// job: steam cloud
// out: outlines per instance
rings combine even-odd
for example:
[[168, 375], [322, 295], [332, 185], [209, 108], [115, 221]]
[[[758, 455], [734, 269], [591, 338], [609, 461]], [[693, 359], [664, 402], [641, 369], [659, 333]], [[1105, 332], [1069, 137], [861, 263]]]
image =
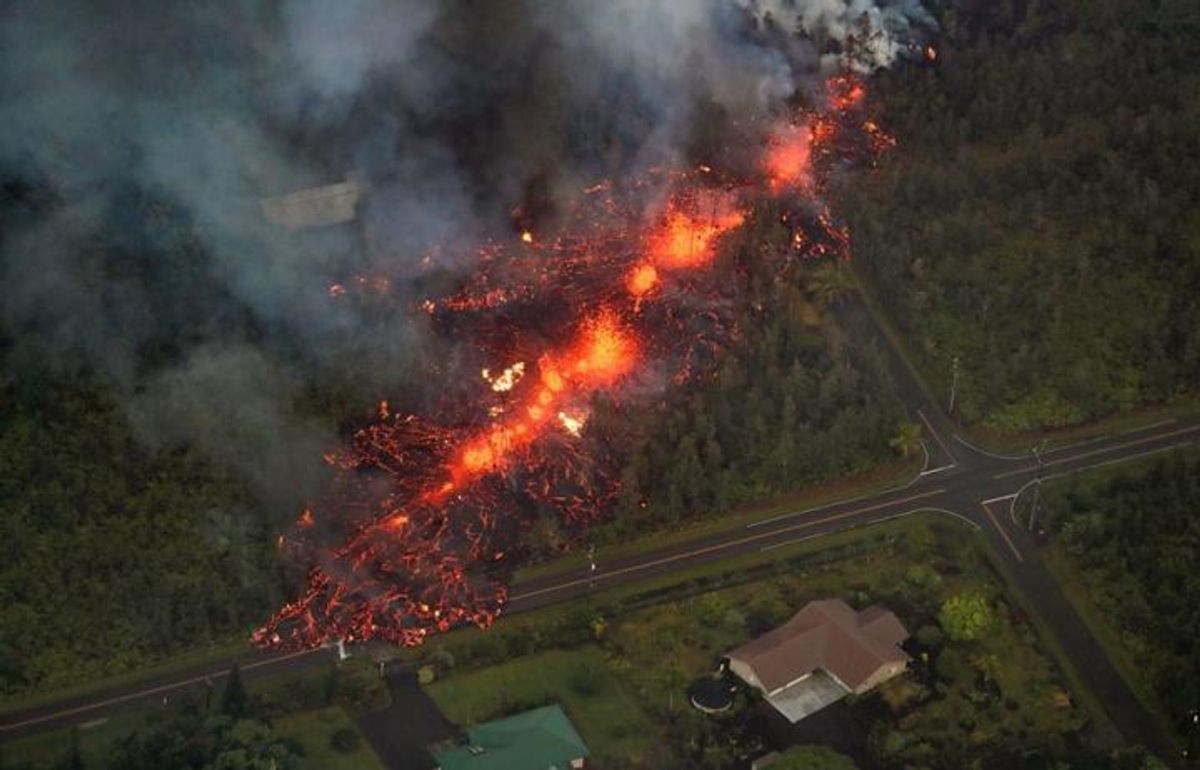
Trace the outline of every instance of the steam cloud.
[[[835, 60], [863, 71], [890, 64], [931, 20], [918, 3], [823, 0], [573, 0], [484, 4], [460, 0], [234, 0], [220, 4], [15, 0], [0, 11], [0, 115], [0, 173], [54, 192], [54, 205], [4, 225], [1, 260], [6, 367], [18, 372], [31, 358], [67, 373], [89, 370], [118, 388], [137, 433], [153, 446], [189, 444], [245, 470], [263, 495], [280, 504], [309, 493], [291, 483], [333, 438], [333, 427], [297, 417], [294, 402], [307, 381], [351, 368], [360, 394], [383, 395], [429, 365], [436, 343], [423, 333], [421, 314], [383, 312], [330, 298], [326, 285], [357, 270], [388, 276], [397, 292], [438, 270], [470, 268], [471, 244], [511, 227], [512, 210], [552, 223], [556, 206], [589, 182], [681, 158], [695, 139], [701, 107], [752, 124]], [[356, 226], [295, 234], [264, 221], [258, 199], [349, 177], [368, 188]], [[447, 243], [432, 268], [421, 258]], [[416, 297], [391, 296], [394, 309]]]

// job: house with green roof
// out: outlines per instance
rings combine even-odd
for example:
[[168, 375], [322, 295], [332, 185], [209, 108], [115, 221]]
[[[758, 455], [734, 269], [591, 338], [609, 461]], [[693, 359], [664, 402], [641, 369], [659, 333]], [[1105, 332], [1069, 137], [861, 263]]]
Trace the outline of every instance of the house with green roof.
[[439, 770], [572, 770], [584, 767], [588, 752], [587, 747], [559, 705], [555, 704], [525, 712], [502, 719], [477, 725], [467, 729], [467, 744], [432, 751]]

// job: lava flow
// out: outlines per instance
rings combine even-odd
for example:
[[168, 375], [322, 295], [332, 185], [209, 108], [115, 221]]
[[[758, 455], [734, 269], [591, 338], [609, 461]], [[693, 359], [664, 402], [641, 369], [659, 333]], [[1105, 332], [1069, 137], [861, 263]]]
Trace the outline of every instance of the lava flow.
[[[685, 170], [658, 169], [620, 185], [601, 183], [587, 188], [557, 234], [523, 231], [511, 246], [491, 244], [479, 258], [479, 267], [448, 296], [429, 298], [418, 304], [441, 336], [469, 342], [483, 379], [477, 398], [466, 404], [450, 398], [429, 416], [404, 415], [381, 402], [378, 420], [356, 432], [348, 446], [326, 458], [339, 472], [320, 503], [305, 509], [291, 532], [279, 540], [287, 556], [309, 567], [307, 588], [253, 636], [263, 646], [309, 647], [331, 640], [381, 639], [410, 646], [463, 622], [489, 627], [507, 602], [510, 552], [532, 520], [551, 512], [575, 534], [605, 514], [616, 491], [611, 466], [585, 451], [588, 416], [596, 393], [622, 394], [626, 382], [660, 389], [664, 370], [679, 382], [716, 360], [738, 330], [725, 311], [744, 290], [730, 270], [718, 275], [723, 240], [752, 218], [757, 201], [788, 196], [794, 251], [779, 258], [847, 256], [848, 237], [821, 202], [825, 178], [839, 163], [871, 161], [891, 140], [865, 115], [863, 83], [845, 76], [830, 80], [828, 109], [797, 115], [769, 132], [755, 180], [728, 178], [706, 166]], [[381, 292], [389, 288], [382, 281], [351, 279], [330, 291], [337, 298], [359, 284]], [[665, 202], [647, 211], [643, 202], [664, 192]]]

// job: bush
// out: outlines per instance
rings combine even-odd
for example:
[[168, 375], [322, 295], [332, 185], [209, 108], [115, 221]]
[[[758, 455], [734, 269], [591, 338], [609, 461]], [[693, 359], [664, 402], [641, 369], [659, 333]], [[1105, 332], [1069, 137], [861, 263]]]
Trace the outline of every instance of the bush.
[[728, 610], [726, 603], [719, 597], [713, 594], [709, 594], [702, 597], [697, 603], [697, 615], [699, 619], [704, 626], [710, 627], [718, 625], [725, 614]]
[[730, 609], [724, 615], [721, 622], [721, 628], [726, 631], [732, 633], [741, 634], [745, 632], [746, 620], [746, 616], [740, 611], [736, 609]]
[[956, 649], [949, 648], [942, 651], [935, 663], [935, 669], [938, 679], [948, 685], [963, 681], [972, 674], [961, 655]]
[[343, 754], [349, 754], [355, 752], [358, 748], [360, 744], [360, 737], [357, 731], [351, 728], [343, 727], [334, 732], [331, 736], [330, 741], [331, 747], [336, 751]]
[[934, 589], [942, 585], [943, 581], [941, 577], [933, 567], [923, 564], [914, 564], [907, 569], [904, 576], [905, 581], [915, 587], [929, 590]]
[[977, 639], [993, 625], [994, 618], [991, 608], [986, 598], [982, 594], [972, 593], [952, 596], [943, 602], [938, 618], [939, 624], [951, 640], [962, 641]]
[[945, 640], [945, 636], [942, 631], [938, 626], [930, 624], [922, 626], [916, 633], [914, 637], [915, 641], [923, 648], [930, 650], [937, 650], [941, 648]]
[[444, 675], [451, 671], [455, 665], [455, 657], [449, 650], [439, 647], [430, 654], [428, 660], [440, 674]]

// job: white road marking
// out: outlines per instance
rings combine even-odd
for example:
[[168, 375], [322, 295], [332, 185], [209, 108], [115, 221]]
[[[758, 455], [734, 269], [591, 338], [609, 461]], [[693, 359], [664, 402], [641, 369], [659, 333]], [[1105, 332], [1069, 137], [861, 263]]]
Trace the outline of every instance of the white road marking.
[[922, 471], [919, 475], [923, 477], [955, 468], [958, 464], [948, 464], [924, 471]]
[[[598, 572], [593, 579], [597, 581], [602, 579], [644, 570], [657, 566], [703, 554], [726, 549], [790, 532], [907, 502], [945, 493], [944, 487], [931, 491], [910, 496], [903, 498], [795, 524], [790, 526], [715, 544], [606, 572]], [[592, 582], [593, 578], [580, 578], [509, 597], [511, 602], [561, 590]]]
[[[1089, 456], [1108, 453], [1149, 442], [1200, 431], [1200, 425], [1195, 425], [1169, 432], [1096, 449], [1071, 456], [1045, 461], [1040, 465], [1046, 467], [1076, 461]], [[1038, 470], [1038, 465], [1031, 465], [1025, 467], [993, 475], [992, 479], [1002, 479]], [[1126, 456], [1122, 458], [1077, 469], [1071, 472], [1076, 472], [1092, 467], [1099, 467], [1110, 462], [1123, 461], [1162, 450], [1150, 450], [1150, 451]], [[1169, 448], [1191, 442], [1181, 441]]]
[[[25, 726], [35, 724], [57, 718], [85, 712], [106, 706], [140, 698], [203, 682], [207, 679], [216, 679], [224, 676], [228, 673], [223, 671], [210, 673], [116, 697], [53, 713], [31, 718], [12, 724], [0, 725], [0, 731], [10, 731]], [[316, 649], [310, 649], [289, 653], [276, 657], [258, 661], [241, 666], [243, 671], [278, 663], [321, 651]]]
[[1010, 537], [993, 514], [990, 508], [985, 504], [981, 502], [981, 505], [989, 519], [1013, 553], [1018, 562], [1023, 562], [1024, 558], [1013, 542]]
[[929, 431], [932, 436], [945, 453], [953, 465], [956, 461], [953, 455], [934, 428], [921, 409], [917, 409], [917, 414]]

